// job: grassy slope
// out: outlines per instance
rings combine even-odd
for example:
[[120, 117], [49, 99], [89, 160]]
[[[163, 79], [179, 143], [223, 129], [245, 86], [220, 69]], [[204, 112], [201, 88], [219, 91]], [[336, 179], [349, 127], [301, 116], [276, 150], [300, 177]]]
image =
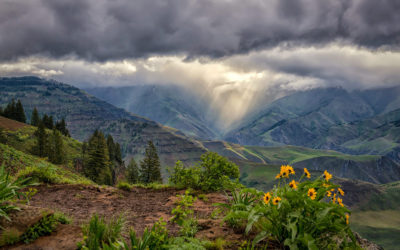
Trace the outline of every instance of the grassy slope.
[[[32, 149], [35, 143], [35, 139], [34, 134], [37, 128], [29, 125], [12, 120], [0, 116], [0, 127], [5, 128], [5, 133], [7, 137], [7, 145], [8, 145], [25, 153], [30, 154], [32, 153]], [[78, 141], [72, 138], [63, 136], [65, 155], [67, 159], [68, 166], [73, 167], [73, 160], [80, 157], [82, 144]], [[52, 133], [51, 129], [46, 131], [48, 134]]]
[[49, 179], [53, 183], [78, 184], [92, 184], [94, 183], [76, 173], [71, 169], [65, 167], [54, 165], [48, 162], [43, 159], [24, 153], [4, 144], [0, 144], [0, 164], [5, 166], [6, 169], [10, 171], [13, 176], [32, 176], [35, 172], [34, 176], [36, 176], [40, 173], [41, 176]]

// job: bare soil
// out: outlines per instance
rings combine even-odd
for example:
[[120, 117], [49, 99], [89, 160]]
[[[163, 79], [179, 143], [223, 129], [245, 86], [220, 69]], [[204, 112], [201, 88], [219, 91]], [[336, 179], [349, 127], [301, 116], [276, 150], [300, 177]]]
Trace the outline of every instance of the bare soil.
[[[110, 187], [99, 187], [80, 185], [39, 185], [37, 194], [31, 200], [30, 205], [37, 207], [48, 208], [53, 210], [62, 212], [71, 217], [73, 221], [71, 225], [61, 225], [52, 235], [41, 238], [30, 244], [20, 244], [10, 249], [72, 249], [76, 248], [76, 243], [82, 239], [81, 225], [88, 222], [93, 214], [96, 213], [108, 219], [123, 214], [127, 224], [127, 228], [133, 227], [140, 236], [146, 227], [151, 227], [161, 216], [167, 223], [167, 227], [171, 235], [177, 235], [179, 230], [178, 226], [170, 222], [172, 209], [176, 206], [177, 194], [183, 194], [185, 190], [179, 190], [171, 188], [157, 189], [134, 188], [130, 191], [125, 191]], [[227, 202], [226, 198], [223, 194], [215, 193], [206, 195], [206, 201], [197, 199], [193, 207], [194, 212], [199, 221], [200, 230], [196, 235], [197, 238], [212, 240], [219, 238], [223, 239], [234, 244], [226, 249], [235, 249], [243, 239], [241, 233], [236, 233], [219, 219], [212, 219], [211, 215], [215, 208], [214, 203]]]

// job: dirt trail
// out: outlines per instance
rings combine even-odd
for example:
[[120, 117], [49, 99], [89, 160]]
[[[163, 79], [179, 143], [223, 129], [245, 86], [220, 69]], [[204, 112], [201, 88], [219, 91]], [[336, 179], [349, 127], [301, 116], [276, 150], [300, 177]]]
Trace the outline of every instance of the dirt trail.
[[[80, 226], [84, 223], [88, 222], [92, 214], [96, 213], [109, 218], [119, 215], [123, 213], [127, 223], [127, 228], [133, 227], [140, 236], [145, 228], [151, 226], [162, 216], [165, 221], [169, 221], [171, 217], [171, 210], [175, 207], [174, 203], [177, 199], [176, 195], [184, 193], [184, 190], [179, 190], [171, 188], [160, 189], [158, 190], [153, 189], [135, 188], [130, 191], [125, 191], [110, 187], [100, 188], [91, 186], [77, 185], [42, 185], [37, 187], [38, 192], [31, 200], [30, 204], [33, 206], [47, 208], [62, 212], [70, 216], [73, 220], [72, 225], [64, 225], [56, 230], [51, 236], [43, 237], [28, 245], [23, 244], [11, 249], [73, 249], [82, 236]], [[193, 207], [195, 214], [199, 221], [201, 228], [197, 235], [200, 238], [205, 238], [211, 240], [218, 238], [223, 238], [230, 241], [237, 241], [241, 240], [241, 234], [235, 234], [232, 229], [225, 226], [221, 226], [221, 219], [211, 219], [211, 214], [215, 208], [212, 204], [219, 202], [226, 202], [226, 198], [221, 194], [207, 194], [207, 201], [197, 200]], [[171, 235], [177, 235], [179, 228], [174, 224], [168, 222], [167, 227]]]

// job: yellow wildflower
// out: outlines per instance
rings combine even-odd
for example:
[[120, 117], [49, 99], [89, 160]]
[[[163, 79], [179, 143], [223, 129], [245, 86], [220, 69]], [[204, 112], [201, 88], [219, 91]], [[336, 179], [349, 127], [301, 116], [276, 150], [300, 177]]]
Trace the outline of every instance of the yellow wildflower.
[[274, 198], [273, 199], [273, 205], [278, 205], [281, 200], [281, 198], [280, 197], [276, 197]]
[[329, 181], [332, 177], [332, 176], [329, 172], [328, 173], [326, 169], [324, 172], [324, 177], [326, 181]]
[[330, 187], [330, 185], [326, 183], [323, 183], [323, 187], [327, 187], [326, 188]]
[[341, 188], [338, 188], [338, 192], [339, 192], [341, 196], [344, 196], [345, 193], [344, 192]]
[[308, 194], [307, 194], [313, 201], [316, 197], [316, 192], [314, 188], [312, 188], [308, 190]]
[[311, 177], [311, 176], [307, 168], [304, 168], [304, 173], [308, 179], [309, 178]]
[[287, 165], [286, 168], [286, 169], [288, 173], [289, 174], [293, 174], [294, 176], [295, 172], [292, 166]]
[[282, 177], [281, 174], [277, 174], [275, 178], [278, 179], [280, 179]]
[[293, 189], [297, 189], [297, 185], [298, 183], [294, 180], [293, 180], [289, 183], [289, 187], [291, 187]]
[[344, 205], [342, 199], [338, 197], [337, 200], [338, 204], [343, 207], [344, 207]]
[[336, 193], [334, 193], [332, 198], [332, 202], [335, 203], [336, 201]]
[[264, 195], [264, 200], [265, 204], [268, 204], [271, 198], [271, 194], [269, 192]]
[[346, 219], [346, 224], [349, 224], [349, 215], [347, 214], [345, 215]]
[[331, 197], [332, 194], [331, 191], [328, 191], [326, 192], [327, 194], [326, 193], [327, 197]]

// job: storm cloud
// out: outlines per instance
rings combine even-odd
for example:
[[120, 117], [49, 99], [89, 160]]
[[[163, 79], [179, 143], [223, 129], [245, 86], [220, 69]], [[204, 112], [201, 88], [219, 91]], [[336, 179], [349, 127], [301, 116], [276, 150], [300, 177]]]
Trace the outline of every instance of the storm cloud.
[[322, 46], [333, 41], [340, 41], [373, 49], [398, 50], [400, 42], [400, 1], [394, 0], [233, 0], [76, 0], [2, 0], [0, 4], [0, 61], [8, 61], [20, 58], [39, 55], [54, 58], [62, 58], [66, 56], [73, 56], [90, 61], [119, 60], [129, 58], [140, 58], [156, 55], [183, 55], [189, 59], [201, 56], [216, 58], [276, 47]]

